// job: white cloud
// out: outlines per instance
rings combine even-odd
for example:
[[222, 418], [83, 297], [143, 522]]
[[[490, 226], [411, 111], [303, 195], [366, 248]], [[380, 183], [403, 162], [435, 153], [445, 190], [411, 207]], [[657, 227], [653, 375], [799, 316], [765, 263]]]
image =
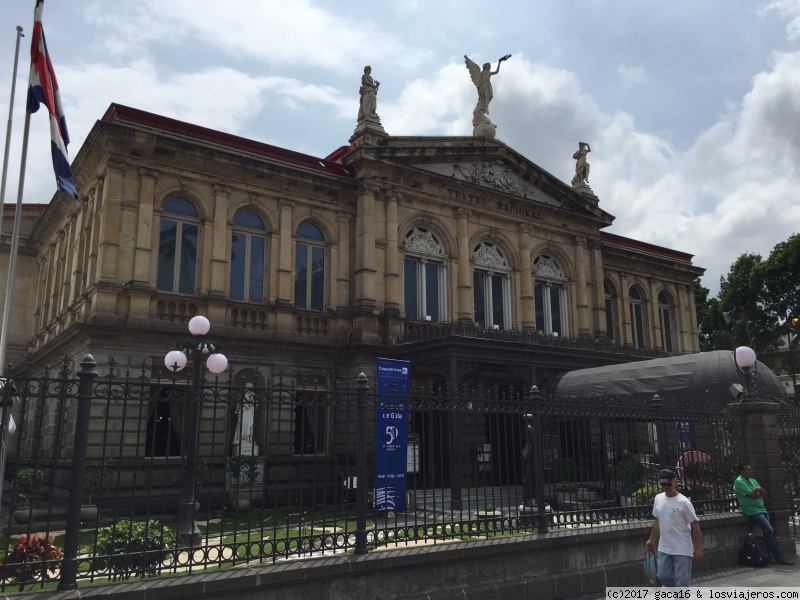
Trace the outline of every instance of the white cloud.
[[791, 40], [795, 40], [800, 38], [800, 0], [774, 0], [767, 3], [758, 13], [762, 16], [771, 11], [776, 11], [780, 13], [783, 18], [787, 20], [786, 29], [787, 38]]
[[633, 87], [649, 81], [649, 76], [646, 74], [644, 66], [633, 66], [624, 64], [619, 66], [618, 70], [618, 74], [623, 85], [627, 87]]

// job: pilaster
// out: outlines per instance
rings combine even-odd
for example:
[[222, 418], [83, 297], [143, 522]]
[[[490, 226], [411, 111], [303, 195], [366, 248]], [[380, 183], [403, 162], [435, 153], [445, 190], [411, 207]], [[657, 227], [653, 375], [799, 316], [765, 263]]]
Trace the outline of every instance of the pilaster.
[[398, 202], [402, 200], [403, 194], [394, 190], [387, 191], [385, 202], [386, 206], [385, 233], [386, 244], [385, 257], [385, 275], [384, 273], [386, 299], [384, 313], [391, 317], [400, 317], [400, 273], [399, 264], [400, 256], [398, 244]]
[[278, 274], [278, 286], [276, 304], [291, 305], [293, 292], [293, 273], [292, 268], [294, 252], [292, 240], [292, 213], [295, 203], [287, 198], [280, 198], [279, 203], [279, 244], [278, 253], [279, 259]]
[[573, 240], [575, 256], [576, 272], [576, 285], [578, 324], [578, 336], [584, 338], [590, 337], [589, 320], [589, 312], [588, 297], [586, 285], [586, 248], [587, 242], [586, 238], [577, 235]]
[[227, 226], [227, 216], [230, 187], [216, 183], [213, 187], [214, 197], [214, 212], [212, 218], [212, 227], [211, 236], [212, 244], [210, 266], [211, 271], [210, 278], [209, 296], [219, 298], [227, 297], [227, 284], [226, 277], [229, 255], [229, 246], [228, 239], [230, 235]]
[[134, 255], [134, 285], [152, 287], [151, 266], [151, 260], [153, 232], [153, 206], [155, 191], [155, 181], [159, 175], [158, 171], [146, 168], [139, 168], [138, 172], [139, 178], [139, 200], [135, 250]]
[[614, 332], [607, 332], [607, 323], [605, 299], [604, 284], [604, 274], [602, 258], [602, 243], [598, 240], [590, 240], [589, 245], [592, 269], [594, 300], [594, 329], [596, 337], [607, 338], [612, 336]]
[[336, 282], [338, 292], [337, 295], [337, 303], [336, 307], [337, 311], [351, 311], [350, 300], [350, 226], [351, 214], [340, 210], [336, 214], [338, 229], [339, 260], [338, 265], [339, 269]]
[[528, 332], [535, 332], [536, 328], [533, 287], [533, 281], [531, 257], [531, 241], [532, 225], [526, 223], [518, 224], [519, 240], [520, 284], [521, 300], [520, 302], [522, 330]]
[[474, 323], [474, 299], [472, 295], [472, 284], [470, 262], [471, 254], [469, 246], [468, 220], [472, 213], [471, 209], [459, 208], [456, 210], [457, 226], [458, 268], [458, 284], [457, 293], [458, 305], [456, 309], [459, 322]]
[[122, 182], [127, 165], [124, 161], [108, 159], [105, 165], [105, 175], [102, 188], [102, 215], [98, 251], [98, 281], [116, 282], [118, 278], [117, 273], [119, 244], [121, 220], [121, 208]]

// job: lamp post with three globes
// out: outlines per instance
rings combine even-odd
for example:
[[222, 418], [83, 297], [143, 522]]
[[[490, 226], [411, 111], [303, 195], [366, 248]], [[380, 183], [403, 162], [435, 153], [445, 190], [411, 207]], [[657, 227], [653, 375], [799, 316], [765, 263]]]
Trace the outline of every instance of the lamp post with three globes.
[[191, 545], [199, 534], [199, 529], [195, 521], [195, 489], [197, 472], [196, 468], [198, 451], [200, 410], [203, 399], [203, 367], [213, 374], [220, 374], [228, 368], [227, 358], [220, 352], [219, 345], [204, 339], [210, 328], [210, 322], [206, 317], [197, 315], [189, 321], [188, 328], [193, 337], [190, 341], [176, 342], [177, 349], [166, 354], [164, 361], [167, 368], [175, 374], [185, 368], [190, 356], [192, 360], [191, 385], [186, 396], [184, 420], [181, 439], [181, 449], [183, 464], [180, 491], [180, 503], [178, 513], [178, 536], [182, 544]]

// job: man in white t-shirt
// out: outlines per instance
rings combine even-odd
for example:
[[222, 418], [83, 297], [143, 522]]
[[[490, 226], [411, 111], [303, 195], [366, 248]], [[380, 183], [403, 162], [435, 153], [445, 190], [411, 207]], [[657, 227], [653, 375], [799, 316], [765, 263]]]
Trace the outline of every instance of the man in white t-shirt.
[[655, 551], [655, 544], [658, 539], [658, 576], [665, 587], [688, 587], [691, 583], [692, 560], [703, 560], [701, 532], [695, 511], [690, 501], [677, 491], [678, 481], [675, 473], [667, 468], [659, 472], [659, 482], [663, 491], [655, 497], [653, 508], [654, 519], [650, 536], [646, 543], [646, 550]]

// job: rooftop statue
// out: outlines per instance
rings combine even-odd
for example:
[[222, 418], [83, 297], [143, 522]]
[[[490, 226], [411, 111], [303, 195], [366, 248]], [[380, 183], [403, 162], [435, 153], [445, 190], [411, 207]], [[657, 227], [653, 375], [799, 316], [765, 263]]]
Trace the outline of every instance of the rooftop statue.
[[371, 73], [371, 66], [365, 66], [361, 81], [361, 85], [359, 89], [360, 98], [360, 105], [358, 115], [358, 121], [371, 118], [379, 121], [379, 117], [376, 111], [377, 101], [377, 94], [380, 83], [372, 78]]
[[473, 117], [474, 135], [480, 135], [487, 137], [494, 138], [494, 126], [489, 119], [485, 115], [489, 114], [489, 104], [493, 97], [493, 91], [491, 81], [491, 77], [499, 72], [500, 64], [511, 57], [510, 54], [499, 58], [497, 69], [493, 71], [491, 69], [491, 63], [485, 63], [482, 69], [466, 55], [464, 57], [466, 66], [469, 71], [471, 79], [475, 86], [478, 92], [478, 101], [473, 112]]
[[573, 157], [576, 161], [575, 174], [571, 182], [574, 188], [589, 183], [588, 179], [590, 170], [590, 166], [586, 159], [586, 155], [592, 150], [587, 142], [579, 142], [579, 149], [573, 155]]

